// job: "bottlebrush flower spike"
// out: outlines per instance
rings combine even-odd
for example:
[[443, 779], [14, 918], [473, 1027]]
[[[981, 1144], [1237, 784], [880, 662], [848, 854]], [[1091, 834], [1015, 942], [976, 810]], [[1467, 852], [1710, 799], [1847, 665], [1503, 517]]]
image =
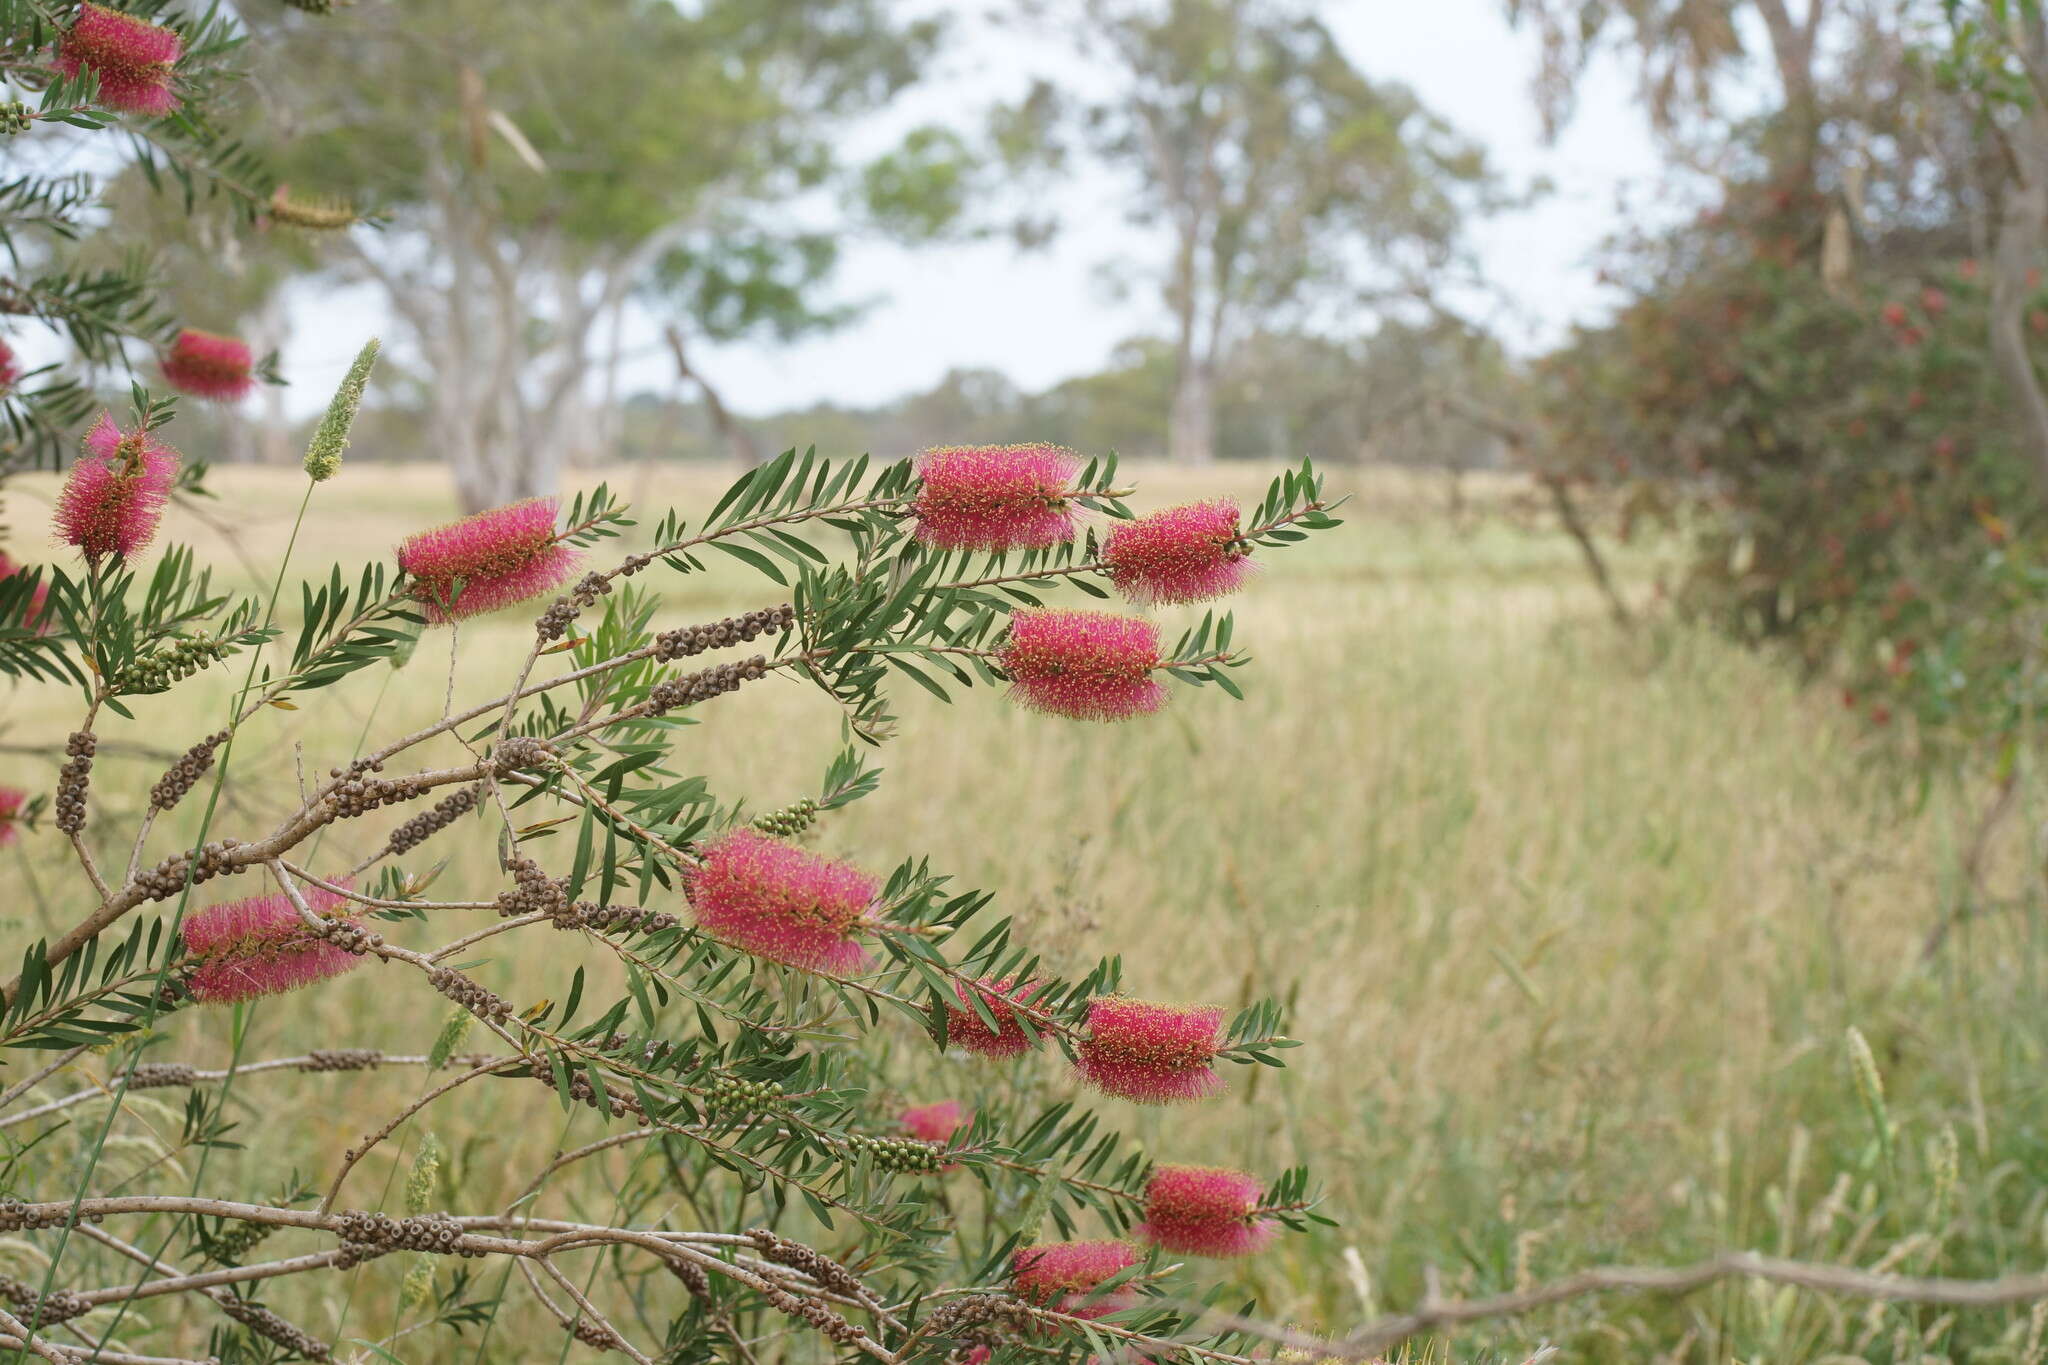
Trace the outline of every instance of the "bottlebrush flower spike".
[[937, 549], [990, 551], [1045, 548], [1072, 539], [1077, 529], [1071, 484], [1082, 463], [1074, 451], [1042, 443], [1026, 445], [934, 448], [923, 453], [917, 466], [923, 484], [912, 507], [918, 540]]
[[1118, 522], [1107, 534], [1101, 556], [1105, 572], [1128, 599], [1144, 604], [1173, 604], [1197, 602], [1224, 596], [1238, 589], [1254, 569], [1248, 546], [1240, 539], [1238, 506], [1233, 500], [1217, 500], [1170, 507], [1134, 521]]
[[181, 457], [147, 431], [123, 433], [110, 414], [104, 412], [83, 440], [84, 453], [70, 471], [58, 499], [55, 520], [59, 540], [82, 550], [89, 559], [115, 553], [130, 557], [149, 544], [159, 526], [164, 500], [176, 477]]
[[1138, 1297], [1129, 1287], [1120, 1287], [1089, 1303], [1088, 1298], [1103, 1282], [1144, 1261], [1136, 1245], [1122, 1240], [1039, 1243], [1016, 1250], [1012, 1258], [1011, 1289], [1020, 1297], [1047, 1308], [1091, 1320], [1133, 1307]]
[[1077, 1068], [1085, 1080], [1107, 1094], [1146, 1104], [1181, 1103], [1207, 1098], [1221, 1090], [1224, 1084], [1211, 1065], [1219, 1049], [1223, 1012], [1215, 1007], [1170, 1005], [1121, 997], [1102, 997], [1090, 1002], [1087, 1018], [1088, 1036], [1077, 1046]]
[[560, 543], [555, 533], [558, 500], [551, 497], [531, 499], [496, 508], [414, 535], [397, 547], [397, 562], [414, 581], [409, 594], [424, 605], [428, 620], [438, 623], [481, 614], [552, 591], [570, 576], [579, 558], [572, 548]]
[[23, 372], [21, 364], [15, 351], [5, 341], [0, 341], [0, 392], [12, 390], [19, 380]]
[[0, 786], [0, 849], [12, 845], [19, 839], [21, 832], [21, 814], [29, 798], [29, 794], [23, 790]]
[[920, 1140], [940, 1145], [946, 1145], [956, 1133], [969, 1125], [970, 1117], [958, 1100], [944, 1100], [927, 1105], [905, 1108], [899, 1116], [899, 1122], [907, 1133]]
[[1153, 1241], [1167, 1251], [1178, 1254], [1220, 1258], [1245, 1256], [1263, 1249], [1277, 1233], [1277, 1219], [1256, 1217], [1262, 1193], [1260, 1182], [1249, 1174], [1228, 1169], [1198, 1166], [1160, 1166], [1154, 1172], [1146, 1188], [1145, 1221], [1133, 1230], [1136, 1236]]
[[239, 339], [194, 329], [181, 330], [160, 365], [165, 379], [174, 387], [186, 393], [211, 400], [229, 402], [243, 398], [255, 387], [254, 362], [249, 346]]
[[996, 658], [1012, 681], [1011, 698], [1030, 708], [1073, 719], [1117, 721], [1156, 711], [1165, 700], [1167, 690], [1152, 674], [1161, 663], [1157, 627], [1142, 618], [1071, 609], [1032, 609], [1015, 612], [1007, 639]]
[[811, 971], [840, 975], [858, 969], [867, 958], [852, 936], [878, 893], [875, 881], [849, 863], [824, 858], [741, 826], [703, 847], [703, 863], [685, 877], [685, 891], [699, 927], [745, 952]]
[[67, 77], [76, 77], [82, 69], [91, 71], [98, 80], [98, 102], [105, 107], [155, 116], [166, 115], [180, 106], [172, 87], [174, 67], [182, 52], [182, 40], [174, 30], [98, 4], [85, 3], [72, 29], [62, 39], [52, 62], [56, 70]]
[[969, 985], [956, 982], [953, 987], [960, 1004], [947, 1006], [947, 1042], [983, 1056], [1006, 1059], [1015, 1058], [1033, 1049], [1043, 1037], [1030, 1037], [1018, 1021], [1015, 1003], [1029, 1004], [1043, 987], [1033, 982], [1014, 983], [1008, 978], [983, 978], [972, 987], [980, 996], [999, 1027], [992, 1031], [972, 1006]]
[[[315, 935], [286, 895], [272, 894], [218, 904], [192, 914], [183, 922], [182, 933], [187, 952], [201, 961], [188, 982], [194, 998], [207, 1003], [231, 1003], [291, 990], [340, 975], [358, 965], [362, 959]], [[308, 887], [303, 894], [309, 907], [326, 919], [352, 919], [347, 899], [318, 887]]]

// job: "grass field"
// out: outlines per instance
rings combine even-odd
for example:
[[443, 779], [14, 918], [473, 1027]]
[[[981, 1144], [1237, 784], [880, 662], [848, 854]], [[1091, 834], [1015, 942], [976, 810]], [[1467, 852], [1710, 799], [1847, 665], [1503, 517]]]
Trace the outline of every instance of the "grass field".
[[[1432, 1265], [1447, 1295], [1499, 1292], [1600, 1263], [1667, 1264], [1732, 1247], [1934, 1275], [2036, 1270], [2048, 1252], [2048, 1113], [2036, 914], [1984, 916], [1923, 964], [1920, 940], [1958, 890], [1961, 851], [1988, 785], [1967, 779], [1918, 791], [1829, 698], [1705, 633], [1661, 622], [1625, 639], [1607, 621], [1563, 538], [1481, 511], [1454, 528], [1429, 483], [1338, 471], [1354, 498], [1348, 526], [1272, 563], [1238, 603], [1239, 636], [1257, 655], [1243, 704], [1204, 688], [1151, 723], [1091, 729], [1024, 714], [977, 690], [948, 709], [907, 688], [882, 790], [826, 825], [820, 847], [886, 865], [915, 852], [998, 896], [1065, 967], [1121, 952], [1140, 994], [1232, 1004], [1269, 992], [1292, 1001], [1290, 1070], [1234, 1075], [1229, 1097], [1191, 1111], [1117, 1116], [1162, 1153], [1264, 1171], [1310, 1163], [1341, 1227], [1285, 1242], [1240, 1273], [1273, 1317], [1337, 1329], [1415, 1300]], [[1679, 1302], [1615, 1295], [1468, 1330], [1437, 1349], [1453, 1360], [1522, 1360], [1546, 1340], [1585, 1360], [2041, 1359], [2025, 1309], [1952, 1316], [1726, 1285]], [[335, 1077], [279, 1073], [239, 1084], [244, 1149], [207, 1158], [222, 1183], [276, 1196], [420, 1090], [418, 1072]], [[268, 713], [236, 763], [262, 765], [280, 798], [293, 790], [295, 753], [316, 771], [440, 714], [451, 671], [443, 632], [402, 672], [373, 669], [304, 711]], [[811, 791], [836, 742], [836, 716], [813, 691], [777, 685], [721, 701], [682, 750], [719, 790], [773, 805]], [[426, 1124], [454, 1149], [444, 1177], [472, 1207], [509, 1199], [552, 1152], [598, 1131], [525, 1089], [492, 1084]], [[323, 1046], [423, 1051], [441, 1010], [392, 1000], [394, 978], [371, 970], [249, 1012], [245, 1060]], [[435, 471], [355, 464], [320, 493], [293, 554], [295, 570], [355, 565], [453, 508]], [[293, 473], [225, 469], [215, 481], [241, 549], [179, 514], [172, 526], [238, 583], [274, 571], [303, 482]], [[404, 1325], [396, 1294], [406, 1257], [299, 1279], [271, 1301], [329, 1339], [381, 1339]], [[98, 1178], [104, 1187], [192, 1171], [175, 1091], [139, 1095]], [[58, 926], [79, 904], [55, 840], [42, 836], [0, 872], [9, 941]], [[522, 655], [531, 628], [517, 611], [462, 628], [451, 677], [456, 700], [482, 698]], [[225, 683], [173, 703], [143, 701], [107, 738], [178, 750], [217, 725]], [[77, 698], [52, 686], [0, 693], [0, 743], [48, 746], [72, 727]], [[563, 987], [560, 947], [539, 934], [480, 974], [522, 1001]], [[2040, 821], [2030, 774], [1989, 878], [1999, 895], [2038, 904], [2026, 844]], [[670, 624], [763, 604], [750, 582], [696, 576], [662, 583]], [[906, 1096], [972, 1098], [989, 1073], [912, 1048], [891, 1071]], [[110, 756], [96, 774], [100, 826], [124, 828], [160, 764]], [[508, 1307], [481, 1359], [554, 1359], [563, 1338], [529, 1309]], [[199, 1349], [207, 1323], [146, 1302], [123, 1325], [133, 1350]], [[1850, 1084], [1843, 1037], [1852, 1025], [1870, 1037], [1885, 1077], [1889, 1140]], [[629, 1167], [624, 1154], [547, 1198], [550, 1217], [605, 1213]], [[1230, 469], [1209, 477], [1141, 471], [1141, 508], [1219, 485], [1252, 495], [1264, 472]], [[412, 1132], [356, 1172], [346, 1204], [394, 1207]], [[664, 473], [645, 489], [616, 477], [642, 507], [703, 505], [722, 475]], [[227, 1014], [178, 1015], [179, 1057], [219, 1061], [232, 1045]], [[493, 846], [469, 824], [441, 886], [493, 886]], [[475, 1331], [462, 1342], [401, 1336], [388, 1349], [407, 1362], [479, 1358]], [[57, 761], [8, 749], [0, 782], [46, 790]], [[338, 827], [321, 861], [352, 861], [390, 822]], [[39, 526], [47, 483], [27, 482], [6, 508], [16, 528]], [[247, 832], [267, 810], [227, 809], [215, 829]], [[1632, 593], [1647, 598], [1648, 556], [1622, 561]], [[1961, 1154], [1952, 1190], [1939, 1173], [1948, 1130]], [[52, 1094], [105, 1072], [95, 1063], [53, 1083]]]

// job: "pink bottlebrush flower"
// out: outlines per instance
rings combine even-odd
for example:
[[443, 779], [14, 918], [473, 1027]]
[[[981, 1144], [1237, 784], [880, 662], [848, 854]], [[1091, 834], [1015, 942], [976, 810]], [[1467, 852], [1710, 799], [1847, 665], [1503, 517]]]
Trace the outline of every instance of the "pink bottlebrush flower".
[[90, 70], [98, 79], [98, 102], [105, 107], [155, 116], [166, 115], [180, 106], [172, 87], [174, 67], [182, 52], [182, 40], [174, 30], [101, 5], [85, 2], [72, 29], [62, 39], [52, 62], [56, 70], [68, 77], [76, 77], [82, 69]]
[[1044, 987], [1032, 982], [1013, 983], [1009, 978], [993, 979], [985, 978], [972, 984], [999, 1027], [992, 1031], [972, 1005], [969, 984], [956, 982], [953, 987], [960, 1004], [947, 1006], [947, 1042], [983, 1056], [1010, 1059], [1032, 1050], [1043, 1038], [1028, 1035], [1018, 1021], [1015, 1003], [1029, 1004]]
[[[28, 609], [23, 619], [24, 625], [47, 631], [50, 623], [41, 620], [50, 585], [46, 579], [38, 582], [32, 594]], [[27, 567], [14, 560], [4, 551], [0, 551], [0, 581], [24, 571]]]
[[1245, 1256], [1263, 1249], [1277, 1233], [1277, 1219], [1257, 1217], [1262, 1191], [1260, 1183], [1249, 1174], [1222, 1168], [1195, 1166], [1158, 1166], [1146, 1188], [1145, 1219], [1133, 1232], [1172, 1253], [1220, 1258]]
[[[206, 1003], [231, 1003], [290, 990], [340, 975], [359, 964], [360, 958], [314, 935], [290, 900], [281, 893], [216, 904], [188, 916], [181, 931], [188, 954], [201, 960], [189, 983], [194, 998]], [[352, 919], [350, 901], [320, 887], [307, 887], [303, 894], [310, 909], [327, 919]]]
[[529, 499], [483, 512], [409, 537], [395, 551], [401, 568], [414, 579], [410, 594], [424, 605], [429, 620], [438, 623], [488, 612], [553, 590], [566, 580], [579, 560], [576, 552], [556, 538], [557, 500], [549, 497]]
[[905, 1131], [919, 1140], [942, 1146], [948, 1143], [955, 1133], [968, 1126], [971, 1118], [958, 1100], [944, 1100], [927, 1105], [908, 1107], [899, 1115], [899, 1122]]
[[1206, 1098], [1220, 1091], [1224, 1084], [1211, 1065], [1219, 1050], [1223, 1011], [1214, 1007], [1170, 1005], [1121, 997], [1104, 997], [1091, 1001], [1087, 1015], [1088, 1035], [1078, 1046], [1077, 1066], [1084, 1079], [1104, 1093], [1147, 1104], [1180, 1103]]
[[166, 381], [182, 392], [217, 401], [230, 402], [244, 398], [256, 384], [250, 347], [239, 339], [194, 329], [181, 330], [160, 365]]
[[1076, 454], [1061, 447], [1041, 443], [1028, 445], [939, 448], [925, 451], [917, 464], [922, 486], [912, 508], [919, 540], [938, 549], [991, 551], [1046, 548], [1071, 539], [1077, 530], [1071, 484], [1082, 463]]
[[81, 549], [90, 560], [115, 552], [130, 557], [144, 548], [154, 536], [161, 518], [163, 503], [178, 473], [180, 454], [145, 431], [122, 432], [110, 414], [104, 412], [83, 440], [84, 453], [70, 471], [58, 499], [55, 521], [60, 541]]
[[1129, 599], [1146, 604], [1172, 604], [1204, 601], [1236, 591], [1253, 570], [1249, 547], [1239, 537], [1239, 511], [1234, 500], [1215, 500], [1170, 507], [1135, 521], [1119, 522], [1108, 532], [1101, 556], [1105, 571]]
[[1156, 711], [1165, 700], [1166, 690], [1152, 675], [1161, 662], [1156, 626], [1141, 618], [1073, 609], [1032, 609], [1015, 612], [1008, 637], [996, 657], [1012, 681], [1011, 698], [1030, 708], [1073, 719], [1116, 721]]
[[1089, 1303], [1089, 1296], [1104, 1282], [1145, 1260], [1138, 1247], [1124, 1240], [1093, 1241], [1042, 1243], [1018, 1249], [1012, 1256], [1011, 1290], [1018, 1296], [1046, 1308], [1084, 1318], [1099, 1318], [1134, 1306], [1138, 1297], [1129, 1287], [1120, 1287]]
[[866, 955], [852, 934], [865, 917], [878, 891], [874, 880], [849, 863], [817, 856], [783, 841], [740, 826], [703, 848], [704, 862], [685, 877], [685, 891], [700, 927], [745, 952], [811, 971], [842, 975], [862, 967]]
[[15, 350], [4, 341], [0, 341], [0, 392], [12, 390], [19, 380], [24, 371]]
[[21, 832], [21, 814], [29, 798], [29, 794], [23, 790], [0, 786], [0, 849], [12, 845], [19, 839]]

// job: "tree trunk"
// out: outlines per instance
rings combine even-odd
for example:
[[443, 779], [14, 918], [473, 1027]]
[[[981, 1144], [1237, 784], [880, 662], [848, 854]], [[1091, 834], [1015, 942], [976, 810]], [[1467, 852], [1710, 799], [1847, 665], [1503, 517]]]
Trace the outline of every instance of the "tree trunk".
[[1176, 463], [1207, 465], [1215, 460], [1215, 380], [1213, 368], [1207, 361], [1187, 356], [1177, 368], [1175, 389], [1169, 418], [1168, 455]]
[[689, 363], [682, 333], [676, 325], [670, 323], [663, 332], [675, 358], [680, 378], [687, 384], [694, 383], [701, 393], [709, 418], [735, 460], [744, 466], [751, 467], [761, 462], [760, 453], [751, 433], [731, 413], [713, 387]]
[[2031, 290], [2028, 277], [2042, 257], [2044, 235], [2048, 235], [2048, 114], [2036, 107], [2014, 125], [2009, 140], [2013, 165], [2002, 196], [1995, 235], [1994, 264], [1989, 315], [1989, 345], [1993, 360], [2020, 419], [2019, 438], [2043, 494], [2048, 497], [2048, 403], [2035, 370], [2025, 334], [2025, 315]]

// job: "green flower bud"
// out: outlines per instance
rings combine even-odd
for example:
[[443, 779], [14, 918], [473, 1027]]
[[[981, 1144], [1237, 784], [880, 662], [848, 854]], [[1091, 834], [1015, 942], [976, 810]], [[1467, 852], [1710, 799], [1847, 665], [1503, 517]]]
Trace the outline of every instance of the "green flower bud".
[[334, 395], [308, 447], [304, 467], [313, 481], [320, 482], [333, 477], [338, 472], [371, 370], [378, 356], [380, 343], [373, 337], [362, 348]]

